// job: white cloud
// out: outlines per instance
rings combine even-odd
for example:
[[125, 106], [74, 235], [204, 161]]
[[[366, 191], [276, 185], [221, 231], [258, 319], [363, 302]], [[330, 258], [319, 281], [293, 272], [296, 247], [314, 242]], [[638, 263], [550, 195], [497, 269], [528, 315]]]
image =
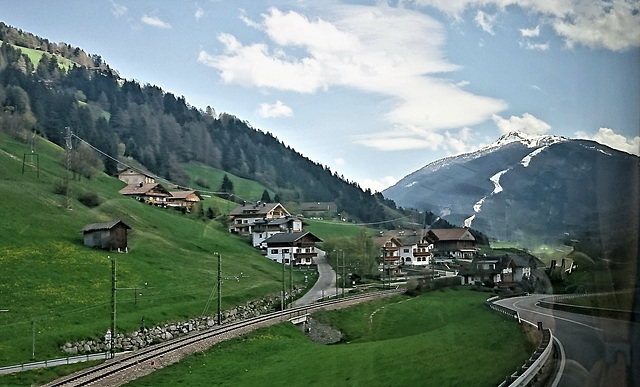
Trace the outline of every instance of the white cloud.
[[143, 15], [141, 19], [142, 22], [146, 24], [151, 26], [156, 27], [167, 29], [172, 28], [170, 24], [163, 21], [159, 18], [154, 16]]
[[524, 113], [522, 117], [512, 116], [508, 119], [505, 119], [498, 115], [493, 115], [492, 119], [498, 128], [501, 134], [506, 134], [510, 132], [519, 131], [527, 134], [538, 135], [546, 133], [551, 127], [550, 125], [543, 121], [528, 113]]
[[567, 47], [572, 47], [577, 44], [592, 48], [602, 48], [617, 51], [621, 51], [640, 46], [640, 15], [638, 2], [631, 0], [612, 0], [608, 1], [572, 0], [413, 0], [417, 4], [423, 6], [432, 6], [457, 19], [461, 19], [463, 12], [467, 9], [484, 7], [493, 5], [504, 11], [507, 6], [516, 5], [525, 10], [540, 14], [545, 22], [550, 24], [559, 36], [563, 38]]
[[484, 31], [492, 35], [495, 35], [493, 28], [497, 15], [489, 15], [480, 10], [478, 10], [474, 19], [477, 25], [481, 27]]
[[262, 25], [259, 23], [257, 23], [247, 17], [246, 17], [244, 9], [240, 9], [240, 13], [241, 13], [239, 17], [241, 21], [243, 21], [247, 26], [260, 30], [262, 29]]
[[386, 176], [379, 180], [368, 179], [364, 179], [360, 185], [364, 189], [370, 188], [372, 192], [381, 192], [385, 189], [397, 183], [398, 180], [391, 176]]
[[198, 20], [204, 16], [204, 10], [200, 7], [198, 7], [194, 15], [195, 19]]
[[[360, 143], [369, 146], [399, 149], [412, 149], [431, 146], [435, 131], [474, 125], [487, 120], [494, 114], [506, 109], [506, 103], [497, 99], [473, 94], [462, 89], [463, 84], [441, 78], [443, 73], [454, 71], [461, 68], [445, 59], [445, 27], [434, 19], [422, 13], [383, 4], [378, 6], [336, 6], [326, 10], [322, 18], [311, 18], [293, 11], [283, 12], [273, 7], [262, 17], [260, 29], [271, 39], [260, 43], [244, 44], [233, 35], [223, 34], [217, 37], [224, 47], [224, 53], [215, 55], [202, 51], [198, 57], [200, 62], [216, 69], [224, 82], [246, 86], [307, 93], [313, 93], [335, 86], [344, 87], [388, 97], [389, 110], [382, 116], [393, 129], [374, 136], [367, 136], [356, 139]], [[408, 135], [397, 136], [397, 129]], [[384, 138], [384, 147], [379, 141]]]
[[519, 42], [520, 46], [528, 50], [541, 51], [547, 51], [549, 48], [549, 43], [535, 43], [528, 41], [523, 41]]
[[261, 103], [257, 112], [260, 117], [267, 118], [285, 117], [289, 117], [293, 115], [293, 111], [290, 107], [285, 105], [279, 100], [275, 104]]
[[114, 2], [112, 2], [112, 12], [115, 17], [119, 17], [124, 16], [127, 12], [127, 7]]
[[629, 138], [617, 133], [613, 130], [608, 128], [600, 128], [598, 132], [592, 135], [585, 133], [587, 132], [579, 131], [574, 134], [578, 138], [592, 140], [618, 150], [640, 156], [640, 136]]
[[523, 37], [538, 37], [540, 33], [540, 26], [538, 25], [533, 29], [520, 29], [521, 35]]
[[343, 166], [345, 164], [345, 160], [342, 158], [337, 158], [334, 160], [334, 164], [337, 166]]

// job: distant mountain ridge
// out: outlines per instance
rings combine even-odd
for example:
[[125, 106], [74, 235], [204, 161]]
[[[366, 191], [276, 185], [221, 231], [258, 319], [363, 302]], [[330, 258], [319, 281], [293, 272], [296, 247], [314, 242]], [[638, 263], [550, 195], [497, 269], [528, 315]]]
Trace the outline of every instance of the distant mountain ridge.
[[578, 238], [587, 234], [599, 244], [638, 243], [638, 157], [615, 150], [595, 142], [548, 135], [531, 137], [517, 131], [502, 136], [493, 143], [477, 151], [435, 161], [401, 179], [398, 183], [383, 192], [384, 196], [396, 202], [399, 206], [438, 213], [453, 224], [472, 226], [492, 238], [529, 244], [558, 241], [563, 238]]

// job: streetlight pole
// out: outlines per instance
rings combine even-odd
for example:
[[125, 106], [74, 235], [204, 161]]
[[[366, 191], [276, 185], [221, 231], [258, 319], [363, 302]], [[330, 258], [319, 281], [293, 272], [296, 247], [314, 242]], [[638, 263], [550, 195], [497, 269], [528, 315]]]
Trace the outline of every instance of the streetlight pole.
[[290, 267], [289, 273], [290, 287], [290, 296], [292, 299], [293, 301], [293, 278], [292, 280], [293, 263], [295, 258], [293, 256], [293, 251], [294, 247], [292, 246], [291, 250], [289, 263]]

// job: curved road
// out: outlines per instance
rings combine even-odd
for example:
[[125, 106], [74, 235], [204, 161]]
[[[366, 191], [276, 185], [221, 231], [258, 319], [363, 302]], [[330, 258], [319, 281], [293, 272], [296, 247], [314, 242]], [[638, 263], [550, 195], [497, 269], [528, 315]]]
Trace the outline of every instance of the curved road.
[[293, 302], [293, 306], [301, 306], [311, 304], [323, 298], [335, 296], [336, 294], [336, 273], [327, 262], [324, 250], [320, 251], [314, 261], [317, 265], [318, 271], [318, 279], [312, 288], [302, 297]]
[[550, 297], [547, 295], [532, 295], [532, 296], [504, 299], [496, 303], [519, 312], [521, 318], [535, 325], [541, 321], [544, 328], [550, 328], [564, 357], [559, 365], [560, 372], [555, 381], [554, 386], [638, 386], [640, 382], [640, 346], [637, 342], [640, 338], [640, 325], [636, 322], [609, 319], [554, 310], [541, 307], [536, 304], [539, 299]]

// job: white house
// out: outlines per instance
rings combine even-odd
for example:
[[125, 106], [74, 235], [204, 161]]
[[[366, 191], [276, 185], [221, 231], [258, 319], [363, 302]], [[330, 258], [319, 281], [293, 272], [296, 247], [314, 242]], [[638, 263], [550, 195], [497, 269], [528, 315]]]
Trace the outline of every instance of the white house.
[[290, 216], [290, 213], [279, 203], [266, 203], [258, 201], [257, 203], [244, 204], [237, 207], [230, 212], [231, 220], [229, 227], [230, 232], [246, 235], [252, 234], [255, 222], [265, 219], [276, 219]]
[[297, 233], [303, 231], [303, 222], [300, 218], [284, 217], [286, 218], [268, 219], [261, 219], [254, 222], [252, 229], [252, 243], [253, 247], [259, 247], [262, 242], [272, 236], [278, 233]]
[[315, 264], [313, 260], [318, 254], [315, 243], [323, 241], [310, 232], [297, 232], [295, 233], [278, 233], [268, 238], [261, 243], [261, 247], [266, 254], [266, 257], [279, 263], [283, 263], [289, 265], [302, 266]]

